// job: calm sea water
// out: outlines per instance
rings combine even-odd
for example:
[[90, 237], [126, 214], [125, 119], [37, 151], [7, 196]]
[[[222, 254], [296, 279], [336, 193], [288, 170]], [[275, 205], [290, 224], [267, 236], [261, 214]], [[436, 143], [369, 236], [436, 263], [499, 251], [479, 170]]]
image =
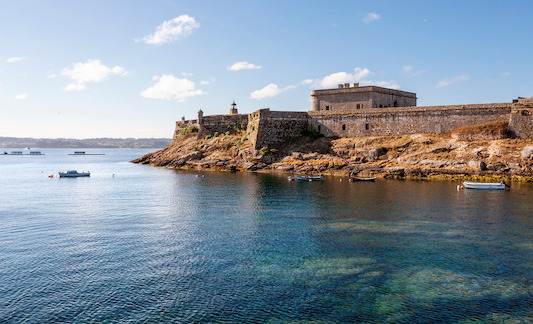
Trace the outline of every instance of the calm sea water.
[[[288, 182], [284, 176], [247, 173], [201, 172], [205, 176], [197, 178], [194, 173], [127, 163], [150, 150], [87, 150], [106, 155], [68, 156], [74, 151], [46, 149], [43, 156], [0, 156], [0, 322], [165, 322], [188, 323], [211, 322], [242, 323], [329, 322], [334, 323], [533, 322], [533, 186], [513, 184], [511, 191], [456, 191], [457, 182], [379, 181], [373, 183], [352, 183], [331, 177], [322, 182]], [[70, 169], [91, 172], [91, 178], [59, 179], [56, 172]]]

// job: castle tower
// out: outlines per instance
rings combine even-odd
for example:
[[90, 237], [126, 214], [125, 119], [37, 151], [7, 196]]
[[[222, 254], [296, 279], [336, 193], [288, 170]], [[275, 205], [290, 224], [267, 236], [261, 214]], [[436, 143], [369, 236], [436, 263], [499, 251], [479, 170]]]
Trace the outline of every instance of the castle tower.
[[200, 109], [198, 112], [198, 124], [201, 125], [203, 124], [203, 111]]
[[236, 107], [237, 106], [234, 100], [232, 104], [231, 103], [232, 108], [230, 108], [230, 115], [237, 115], [238, 113], [238, 111]]

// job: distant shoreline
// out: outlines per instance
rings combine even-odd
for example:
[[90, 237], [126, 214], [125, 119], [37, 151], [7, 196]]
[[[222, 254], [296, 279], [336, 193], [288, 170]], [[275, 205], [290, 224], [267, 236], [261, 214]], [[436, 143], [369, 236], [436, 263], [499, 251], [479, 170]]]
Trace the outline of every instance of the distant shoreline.
[[42, 149], [51, 148], [60, 148], [75, 149], [79, 148], [92, 149], [106, 149], [129, 148], [160, 148], [168, 146], [171, 142], [171, 138], [100, 138], [80, 139], [58, 138], [53, 139], [43, 138], [28, 138], [6, 137], [0, 137], [0, 149], [9, 148], [38, 148]]

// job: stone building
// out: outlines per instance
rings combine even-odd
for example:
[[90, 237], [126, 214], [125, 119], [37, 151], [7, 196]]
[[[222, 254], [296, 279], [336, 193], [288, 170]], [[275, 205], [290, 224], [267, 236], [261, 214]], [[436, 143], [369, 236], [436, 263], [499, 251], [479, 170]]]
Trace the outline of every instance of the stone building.
[[509, 130], [520, 138], [533, 138], [533, 98], [519, 98], [512, 102], [498, 103], [416, 107], [416, 93], [384, 88], [375, 86], [359, 87], [358, 85], [342, 84], [338, 89], [312, 90], [312, 111], [305, 112], [283, 111], [270, 111], [270, 109], [261, 109], [249, 114], [239, 114], [235, 103], [231, 104], [230, 114], [205, 116], [201, 110], [198, 113], [198, 119], [189, 121], [183, 120], [176, 123], [175, 139], [179, 137], [180, 131], [194, 124], [198, 129], [198, 139], [224, 133], [232, 129], [246, 130], [247, 136], [257, 150], [263, 147], [276, 147], [292, 141], [313, 129], [327, 137], [351, 137], [399, 135], [418, 133], [444, 133], [459, 127], [496, 121], [509, 120]]
[[312, 112], [329, 111], [336, 111], [375, 108], [400, 107], [407, 107], [416, 106], [416, 93], [397, 90], [374, 86], [359, 87], [358, 82], [351, 86], [349, 82], [344, 84], [339, 84], [337, 89], [313, 90], [311, 94], [312, 100]]

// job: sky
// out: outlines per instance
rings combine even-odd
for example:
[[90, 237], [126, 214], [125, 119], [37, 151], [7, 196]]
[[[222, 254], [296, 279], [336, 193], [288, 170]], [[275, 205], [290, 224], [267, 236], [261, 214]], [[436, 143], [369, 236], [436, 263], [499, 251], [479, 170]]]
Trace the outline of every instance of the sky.
[[311, 111], [311, 90], [336, 88], [338, 83], [359, 82], [361, 86], [374, 85], [418, 93], [418, 106], [505, 102], [516, 98], [533, 96], [533, 1], [466, 1], [391, 1], [239, 0], [198, 0], [194, 1], [166, 0], [139, 1], [135, 0], [0, 0], [0, 136], [15, 137], [62, 138], [129, 137], [172, 137], [176, 120], [196, 118], [199, 108], [207, 115], [227, 114], [234, 100], [240, 113], [250, 113], [258, 109]]

